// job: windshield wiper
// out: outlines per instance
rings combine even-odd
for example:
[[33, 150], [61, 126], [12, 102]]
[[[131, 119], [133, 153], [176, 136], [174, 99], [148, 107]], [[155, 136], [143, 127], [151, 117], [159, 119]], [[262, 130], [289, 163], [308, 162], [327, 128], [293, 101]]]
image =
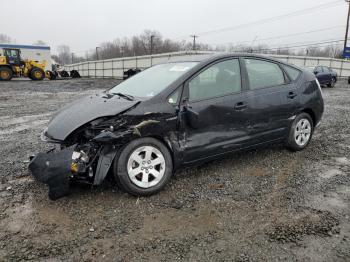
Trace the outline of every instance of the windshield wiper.
[[120, 97], [121, 97], [130, 101], [134, 101], [135, 100], [134, 96], [126, 94], [120, 93], [111, 93], [109, 94], [118, 95]]

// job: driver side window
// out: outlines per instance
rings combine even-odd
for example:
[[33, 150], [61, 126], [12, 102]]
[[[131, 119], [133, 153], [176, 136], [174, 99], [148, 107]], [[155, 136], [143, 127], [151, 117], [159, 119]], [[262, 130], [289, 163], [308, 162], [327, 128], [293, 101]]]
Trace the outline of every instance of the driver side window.
[[236, 93], [241, 91], [241, 76], [239, 63], [239, 59], [232, 59], [217, 63], [211, 66], [202, 72], [190, 81], [188, 85], [189, 91], [189, 100], [194, 101], [206, 99], [221, 96], [232, 93]]

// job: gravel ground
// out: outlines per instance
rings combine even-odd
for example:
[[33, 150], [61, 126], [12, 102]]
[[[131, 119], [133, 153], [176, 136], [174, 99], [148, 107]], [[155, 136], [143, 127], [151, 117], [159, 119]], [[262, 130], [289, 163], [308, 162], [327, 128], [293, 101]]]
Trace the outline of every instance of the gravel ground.
[[302, 152], [292, 153], [278, 145], [258, 150], [235, 154], [197, 168], [187, 169], [176, 174], [164, 191], [154, 196], [145, 198], [135, 198], [118, 190], [111, 181], [95, 189], [85, 185], [74, 185], [70, 196], [54, 201], [48, 200], [46, 187], [33, 181], [27, 170], [27, 159], [30, 154], [50, 147], [39, 140], [39, 135], [53, 113], [64, 104], [79, 97], [116, 84], [118, 80], [71, 80], [35, 82], [31, 81], [15, 81], [0, 84], [0, 261], [38, 260], [53, 261], [172, 261], [176, 260], [197, 261], [350, 261], [350, 87], [344, 82], [338, 82], [335, 89], [323, 88], [326, 108], [322, 124], [316, 132], [309, 147]]

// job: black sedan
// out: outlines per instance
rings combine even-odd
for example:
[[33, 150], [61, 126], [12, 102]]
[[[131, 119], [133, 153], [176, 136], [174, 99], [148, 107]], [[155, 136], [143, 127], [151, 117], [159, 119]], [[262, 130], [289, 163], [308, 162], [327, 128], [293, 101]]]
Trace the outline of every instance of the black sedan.
[[109, 173], [113, 174], [118, 185], [123, 190], [134, 195], [151, 195], [163, 189], [175, 171], [183, 167], [202, 163], [236, 151], [268, 144], [282, 143], [292, 151], [303, 150], [309, 143], [315, 128], [320, 122], [324, 108], [320, 86], [314, 74], [291, 65], [261, 56], [229, 54], [194, 60], [160, 64], [147, 69], [105, 92], [83, 98], [63, 107], [51, 120], [42, 135], [42, 139], [50, 143], [58, 143], [61, 149], [37, 154], [28, 166], [36, 179], [49, 185], [49, 198], [55, 199], [67, 194], [71, 180], [99, 185]]

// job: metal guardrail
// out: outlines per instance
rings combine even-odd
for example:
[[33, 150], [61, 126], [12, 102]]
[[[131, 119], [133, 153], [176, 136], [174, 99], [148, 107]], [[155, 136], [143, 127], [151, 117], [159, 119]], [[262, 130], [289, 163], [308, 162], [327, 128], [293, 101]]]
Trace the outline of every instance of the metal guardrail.
[[[218, 54], [218, 52], [196, 51], [188, 51], [184, 52], [177, 52], [160, 54], [141, 56], [118, 58], [77, 63], [63, 66], [63, 69], [68, 71], [77, 69], [82, 77], [101, 78], [123, 78], [124, 71], [133, 68], [145, 69], [159, 63], [164, 63], [168, 61], [180, 61], [190, 56], [194, 57], [213, 54]], [[266, 56], [278, 59], [282, 61], [302, 67], [313, 67], [319, 65], [332, 67], [337, 72], [339, 77], [350, 77], [350, 61], [346, 60], [319, 57], [299, 56], [265, 54], [264, 55]]]

